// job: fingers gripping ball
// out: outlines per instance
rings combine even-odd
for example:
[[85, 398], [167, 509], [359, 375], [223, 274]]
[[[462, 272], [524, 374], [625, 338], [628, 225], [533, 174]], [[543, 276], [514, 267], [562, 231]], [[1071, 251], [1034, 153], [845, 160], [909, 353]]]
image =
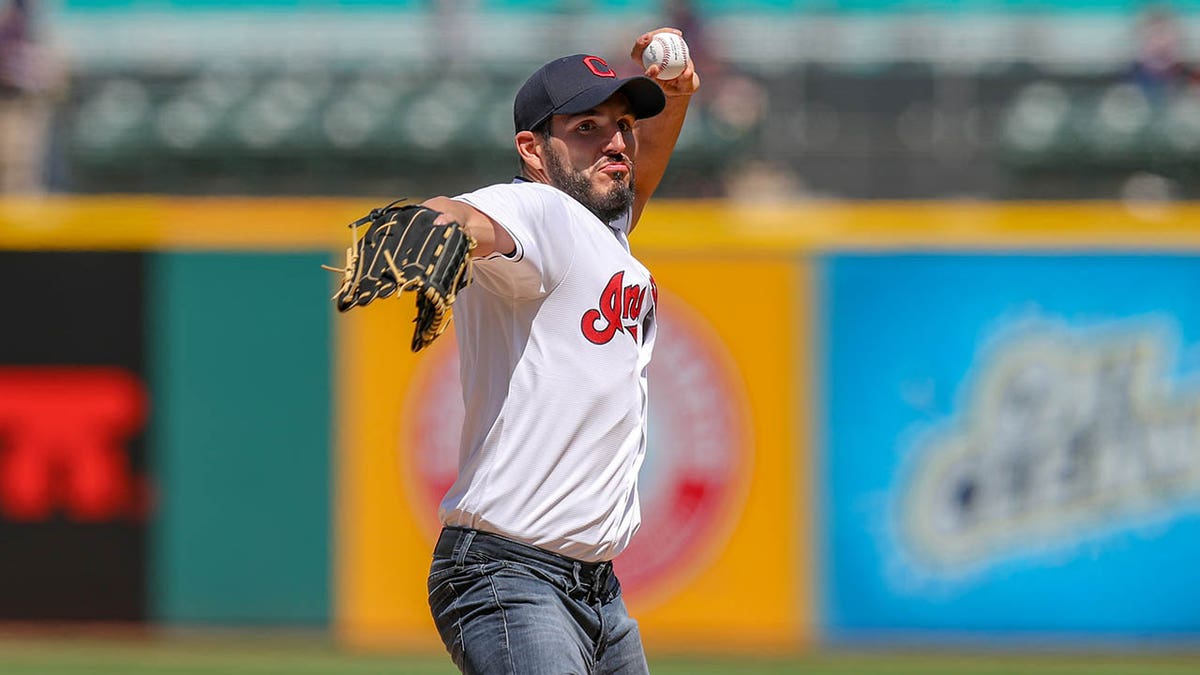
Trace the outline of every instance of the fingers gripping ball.
[[661, 69], [656, 78], [662, 80], [671, 80], [677, 78], [685, 69], [689, 55], [688, 47], [683, 38], [673, 33], [663, 32], [654, 35], [651, 41], [642, 54], [643, 65], [646, 69], [653, 65], [659, 65]]
[[458, 292], [471, 282], [470, 252], [477, 244], [457, 222], [438, 225], [433, 223], [442, 213], [416, 205], [398, 205], [394, 203], [378, 208], [350, 224], [352, 242], [346, 253], [346, 266], [341, 269], [325, 267], [343, 274], [342, 284], [334, 296], [337, 309], [343, 312], [404, 291], [417, 293], [415, 327], [412, 343], [412, 351], [420, 351], [442, 334], [452, 318], [452, 307]]

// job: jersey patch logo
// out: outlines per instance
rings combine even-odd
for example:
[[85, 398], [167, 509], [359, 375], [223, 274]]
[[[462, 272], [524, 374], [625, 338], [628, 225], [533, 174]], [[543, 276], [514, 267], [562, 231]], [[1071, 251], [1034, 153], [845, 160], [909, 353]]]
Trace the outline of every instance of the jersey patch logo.
[[[648, 327], [639, 324], [647, 289], [639, 284], [624, 285], [624, 271], [613, 274], [599, 297], [598, 307], [587, 310], [583, 315], [581, 321], [581, 329], [584, 337], [594, 344], [601, 345], [609, 343], [617, 333], [627, 333], [637, 343], [640, 335], [644, 336]], [[657, 289], [651, 279], [651, 293], [653, 298], [657, 298]]]
[[598, 77], [615, 78], [616, 74], [605, 60], [596, 56], [584, 56], [583, 62], [593, 74]]

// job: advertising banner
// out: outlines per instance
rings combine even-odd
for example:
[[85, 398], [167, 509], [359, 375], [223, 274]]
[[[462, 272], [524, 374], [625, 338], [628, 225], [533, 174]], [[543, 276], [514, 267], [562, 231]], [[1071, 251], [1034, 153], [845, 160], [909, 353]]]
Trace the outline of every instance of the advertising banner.
[[0, 252], [0, 285], [5, 291], [0, 353], [0, 620], [139, 620], [146, 615], [146, 531], [153, 501], [144, 448], [148, 409], [143, 356], [143, 256], [136, 253], [68, 253]]
[[[6, 290], [0, 345], [0, 620], [231, 621], [324, 624], [329, 619], [329, 318], [324, 254], [272, 254], [4, 251], [0, 253], [0, 285]], [[261, 295], [247, 300], [250, 287]]]
[[[615, 561], [631, 611], [640, 621], [648, 647], [708, 650], [790, 648], [805, 639], [809, 619], [799, 615], [810, 605], [802, 543], [806, 538], [808, 500], [794, 489], [808, 448], [798, 437], [805, 424], [797, 376], [807, 376], [795, 328], [799, 318], [778, 308], [794, 306], [808, 278], [790, 260], [738, 261], [687, 258], [649, 259], [658, 295], [658, 336], [650, 373], [649, 447], [640, 482], [643, 525], [632, 546]], [[338, 627], [349, 642], [362, 645], [417, 645], [440, 649], [428, 611], [425, 582], [432, 546], [438, 532], [437, 505], [455, 477], [463, 412], [457, 351], [451, 335], [418, 356], [407, 354], [411, 322], [405, 303], [380, 303], [343, 317], [340, 345], [342, 455], [339, 461]], [[712, 284], [714, 278], [741, 278], [746, 286]], [[743, 287], [768, 290], [748, 297]]]
[[1194, 580], [1200, 557], [1200, 310], [1200, 258], [1180, 255], [838, 255], [825, 260], [821, 272], [827, 365], [824, 476], [824, 611], [832, 638], [870, 638], [924, 631], [1070, 635], [1193, 634], [1200, 629], [1200, 587]]

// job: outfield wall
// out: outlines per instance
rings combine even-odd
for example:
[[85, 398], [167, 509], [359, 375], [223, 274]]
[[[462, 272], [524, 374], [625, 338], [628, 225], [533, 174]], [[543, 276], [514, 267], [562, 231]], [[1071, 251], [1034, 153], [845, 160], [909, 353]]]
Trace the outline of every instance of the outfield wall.
[[[828, 642], [1194, 638], [1200, 634], [1200, 592], [1191, 573], [1200, 558], [1200, 403], [1192, 393], [1200, 359], [1200, 204], [1130, 210], [1118, 204], [828, 204], [750, 209], [722, 203], [662, 203], [649, 209], [633, 241], [660, 286], [662, 340], [652, 365], [650, 452], [643, 474], [644, 529], [618, 567], [651, 649], [687, 651], [788, 651]], [[424, 574], [436, 530], [435, 504], [452, 478], [460, 404], [452, 339], [417, 357], [409, 353], [410, 311], [392, 302], [337, 316], [327, 301], [335, 280], [318, 265], [339, 260], [347, 222], [374, 204], [358, 200], [168, 199], [96, 197], [0, 204], [0, 276], [7, 290], [0, 342], [0, 620], [88, 618], [190, 624], [326, 625], [353, 646], [438, 649], [425, 605]]]

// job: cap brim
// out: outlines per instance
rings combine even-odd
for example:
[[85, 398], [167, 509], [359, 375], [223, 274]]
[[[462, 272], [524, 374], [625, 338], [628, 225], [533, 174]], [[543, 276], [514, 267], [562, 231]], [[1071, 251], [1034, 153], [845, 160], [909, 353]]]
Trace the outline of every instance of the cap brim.
[[646, 76], [634, 76], [628, 78], [612, 80], [587, 89], [555, 110], [553, 114], [575, 114], [594, 109], [618, 92], [623, 93], [628, 100], [635, 117], [639, 119], [652, 117], [660, 113], [665, 108], [666, 100], [665, 95], [659, 85]]

